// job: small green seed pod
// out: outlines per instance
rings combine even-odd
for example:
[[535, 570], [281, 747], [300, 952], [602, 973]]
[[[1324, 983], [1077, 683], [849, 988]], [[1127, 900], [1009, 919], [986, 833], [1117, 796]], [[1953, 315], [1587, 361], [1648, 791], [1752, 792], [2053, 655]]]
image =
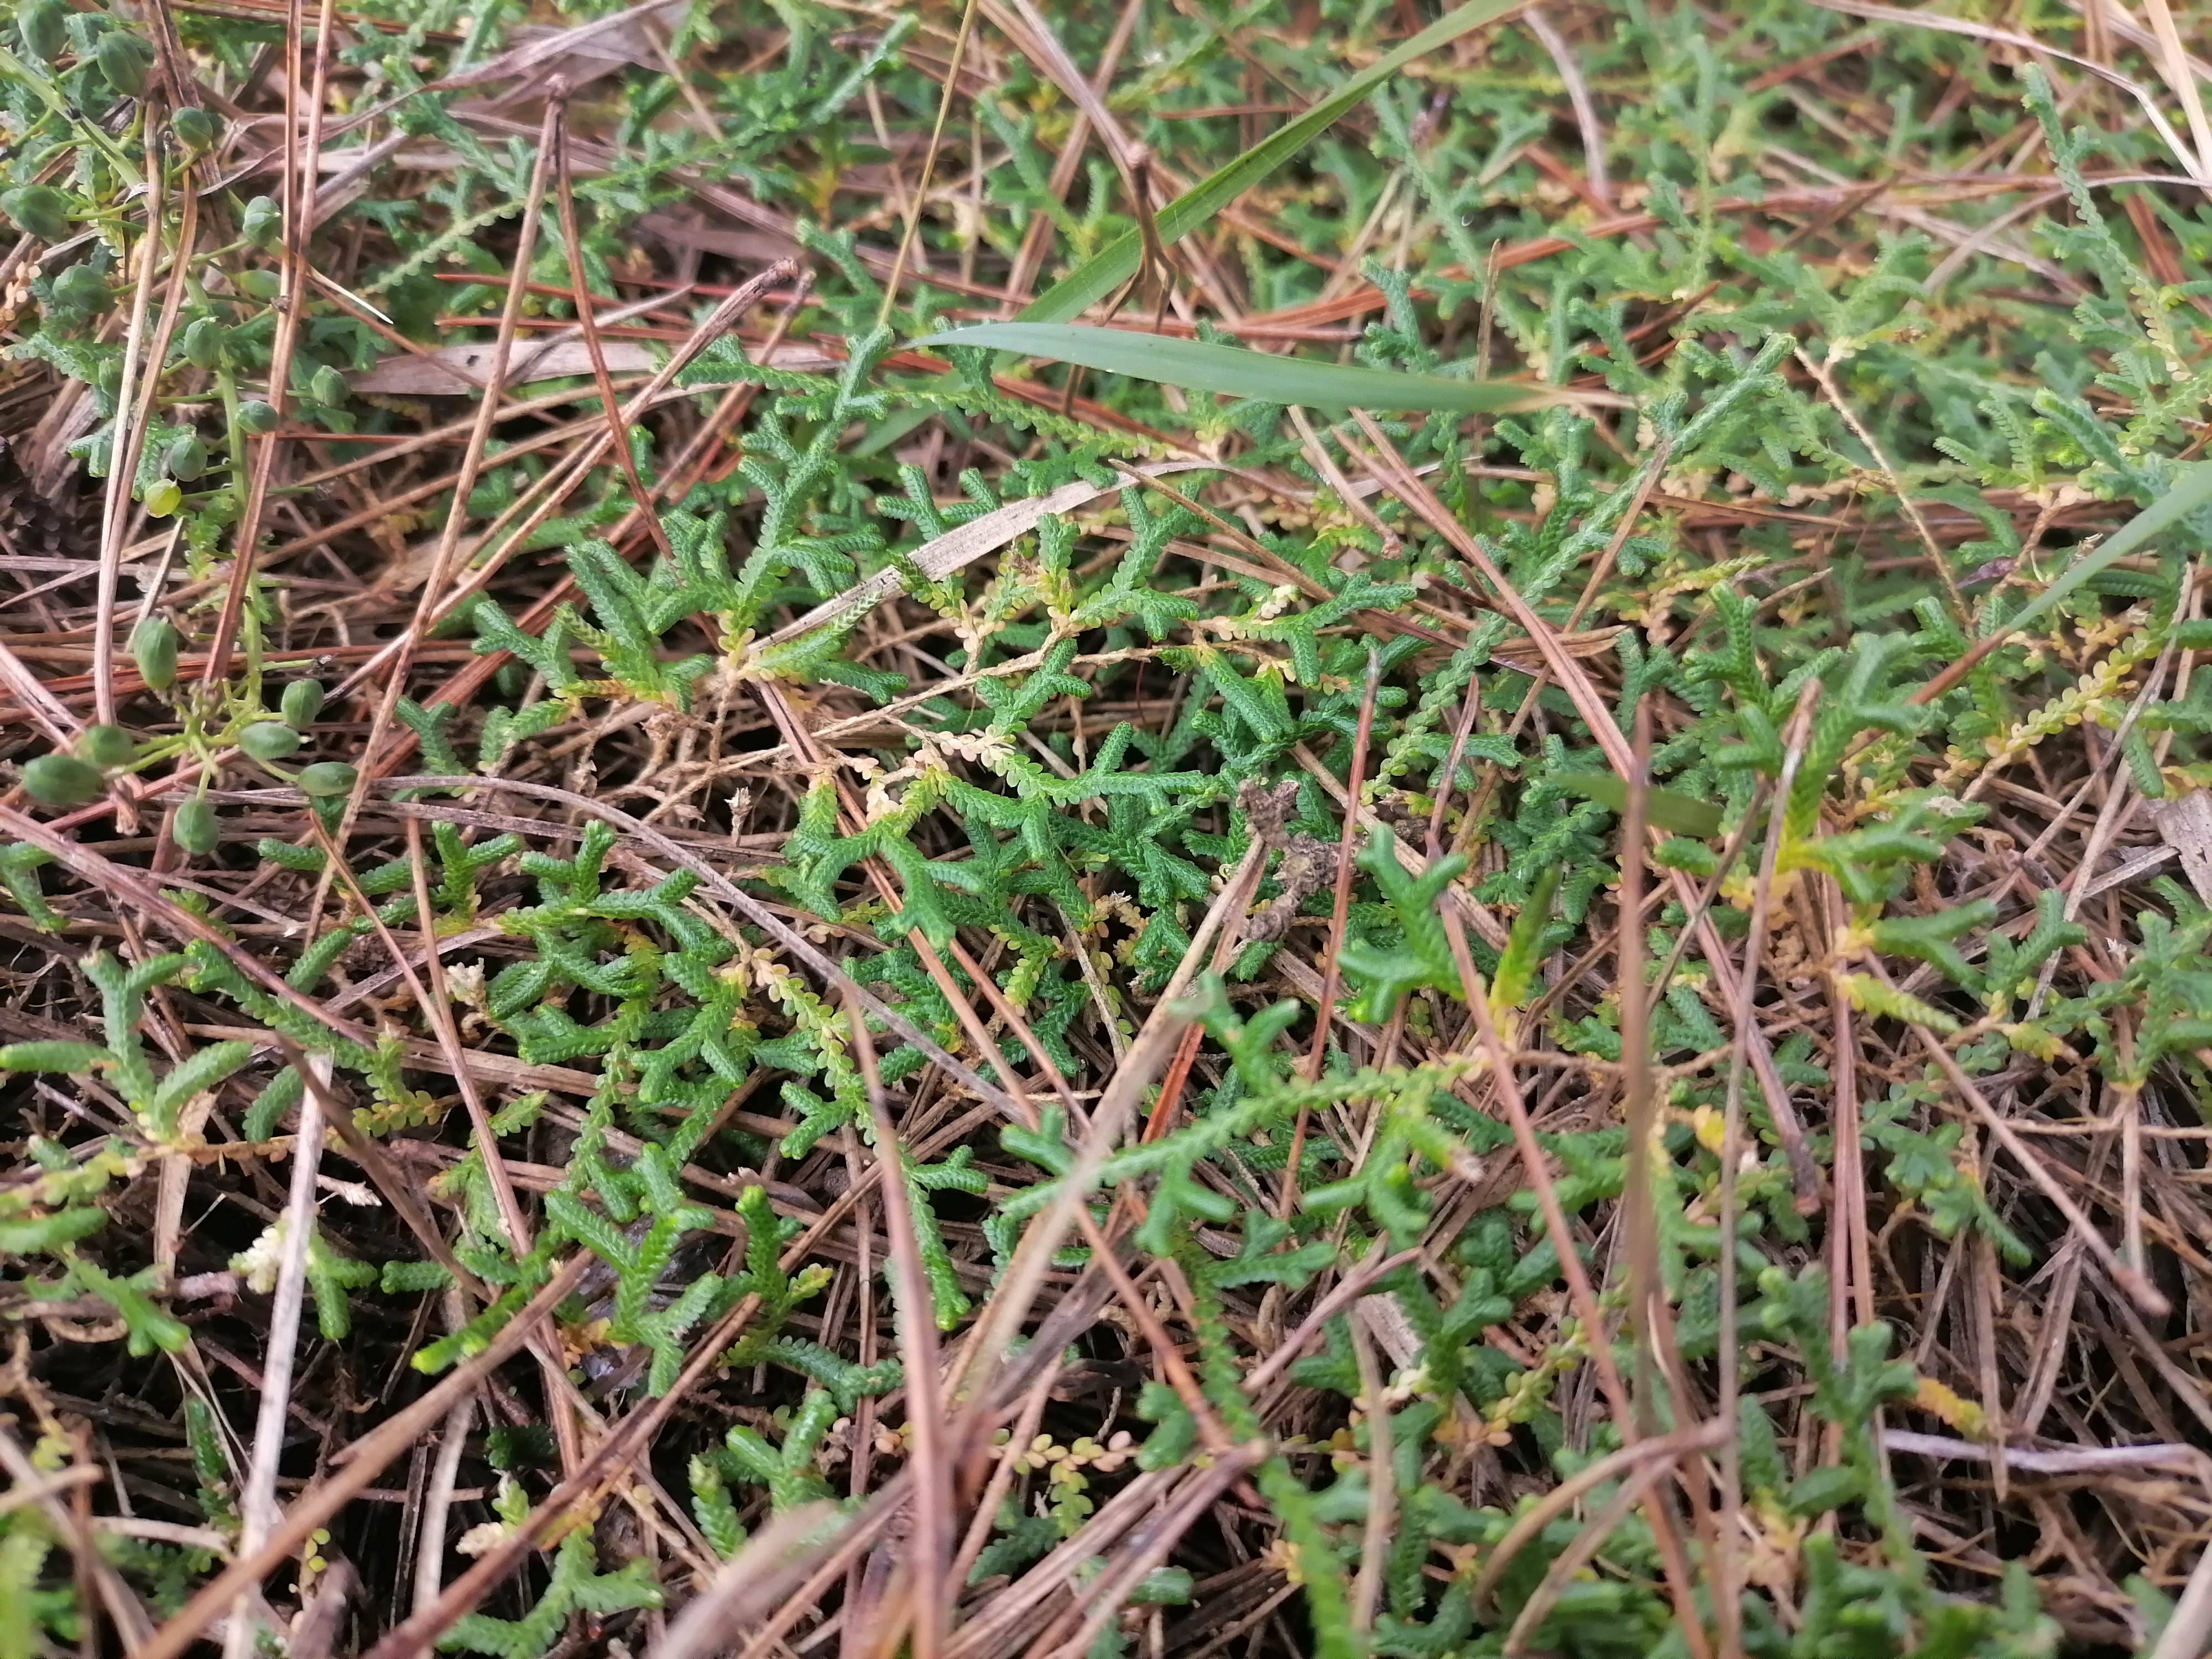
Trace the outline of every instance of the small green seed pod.
[[26, 234], [45, 242], [56, 243], [70, 235], [69, 197], [50, 185], [31, 185], [0, 193], [0, 212]]
[[331, 408], [342, 407], [350, 396], [350, 389], [343, 374], [333, 367], [323, 366], [317, 368], [311, 378], [310, 391], [316, 402]]
[[281, 292], [282, 283], [277, 272], [250, 267], [234, 273], [231, 280], [240, 292], [250, 299], [264, 303], [274, 301]]
[[57, 752], [39, 757], [24, 765], [22, 775], [23, 787], [33, 798], [46, 805], [64, 806], [81, 804], [98, 797], [105, 785], [99, 769], [74, 756]]
[[301, 745], [301, 735], [290, 726], [277, 721], [263, 721], [249, 726], [240, 733], [238, 742], [239, 748], [255, 761], [270, 762], [283, 759], [296, 751]]
[[167, 690], [175, 680], [179, 639], [175, 629], [164, 617], [153, 614], [142, 622], [133, 632], [129, 647], [142, 678], [149, 688], [157, 692]]
[[206, 110], [198, 106], [187, 105], [175, 110], [171, 120], [172, 130], [187, 150], [197, 153], [211, 149], [222, 134], [224, 125]]
[[303, 731], [312, 725], [323, 706], [325, 690], [319, 681], [309, 678], [293, 682], [285, 688], [281, 699], [281, 713], [285, 722], [296, 730]]
[[70, 10], [64, 0], [26, 0], [16, 14], [17, 32], [27, 55], [42, 64], [51, 64], [68, 48], [67, 23]]
[[143, 504], [150, 518], [163, 519], [173, 515], [182, 505], [182, 489], [173, 479], [161, 478], [148, 487], [143, 496]]
[[353, 789], [357, 777], [356, 769], [348, 763], [323, 761], [303, 769], [295, 781], [301, 790], [312, 797], [328, 798], [346, 794]]
[[186, 361], [196, 368], [212, 369], [219, 363], [226, 332], [222, 324], [214, 317], [202, 317], [185, 327], [181, 340], [182, 352]]
[[139, 35], [125, 27], [116, 27], [103, 34], [94, 52], [94, 59], [103, 76], [122, 96], [136, 97], [143, 90], [154, 58], [151, 46]]
[[116, 301], [109, 282], [86, 264], [76, 264], [55, 275], [51, 291], [58, 304], [96, 316], [111, 310]]
[[173, 837], [179, 847], [194, 855], [204, 855], [212, 853], [219, 843], [219, 830], [216, 813], [210, 804], [202, 798], [196, 798], [179, 806], [172, 828]]
[[282, 213], [277, 203], [264, 194], [252, 198], [244, 209], [240, 223], [241, 233], [246, 240], [265, 251], [273, 249], [282, 239]]
[[238, 416], [240, 427], [248, 434], [258, 435], [276, 430], [281, 418], [275, 408], [265, 401], [248, 400], [240, 404]]
[[127, 764], [135, 752], [137, 744], [128, 731], [117, 725], [102, 724], [87, 726], [80, 735], [75, 746], [78, 757], [94, 766], [104, 769], [113, 769]]
[[173, 478], [186, 482], [196, 480], [204, 472], [207, 461], [206, 447], [196, 435], [187, 434], [174, 441], [168, 447], [163, 459], [166, 469]]

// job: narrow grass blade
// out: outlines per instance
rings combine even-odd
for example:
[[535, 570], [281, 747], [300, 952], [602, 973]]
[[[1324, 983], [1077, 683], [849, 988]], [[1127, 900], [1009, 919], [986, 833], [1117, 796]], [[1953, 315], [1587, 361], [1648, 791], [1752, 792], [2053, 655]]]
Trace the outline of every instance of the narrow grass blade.
[[[1721, 809], [1677, 793], [1654, 787], [1646, 790], [1645, 810], [1647, 823], [1668, 832], [1706, 839], [1717, 833], [1723, 819]], [[1568, 773], [1553, 780], [1563, 787], [1596, 802], [1618, 814], [1626, 812], [1627, 787], [1626, 781], [1612, 772]]]
[[2006, 632], [2017, 632], [2035, 621], [2076, 588], [2186, 517], [2212, 502], [2212, 462], [2198, 462], [2179, 470], [2167, 494], [2139, 514], [2088, 554], [2075, 562], [2020, 613], [2005, 622]]
[[913, 343], [923, 346], [972, 346], [1022, 353], [1181, 387], [1290, 405], [1406, 411], [1449, 410], [1480, 412], [1541, 404], [1547, 394], [1522, 386], [1412, 374], [1267, 354], [1214, 343], [1080, 324], [988, 323], [935, 334]]
[[[1169, 204], [1155, 218], [1161, 242], [1171, 244], [1203, 225], [1246, 190], [1280, 166], [1407, 64], [1515, 9], [1520, 0], [1471, 0], [1348, 80], [1333, 94]], [[1142, 246], [1140, 233], [1132, 229], [1060, 280], [1018, 313], [1021, 322], [1066, 322], [1114, 291], [1138, 269]]]

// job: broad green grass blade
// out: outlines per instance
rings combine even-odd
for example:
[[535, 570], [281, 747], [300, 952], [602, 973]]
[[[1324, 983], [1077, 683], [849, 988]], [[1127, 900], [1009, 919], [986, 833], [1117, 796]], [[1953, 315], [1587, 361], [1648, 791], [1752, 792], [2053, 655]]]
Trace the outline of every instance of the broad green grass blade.
[[[1200, 228], [1259, 180], [1279, 167], [1406, 64], [1513, 10], [1520, 0], [1470, 0], [1344, 83], [1337, 92], [1168, 204], [1155, 218], [1161, 242], [1171, 244]], [[1078, 316], [1126, 282], [1139, 268], [1141, 234], [1133, 229], [1068, 274], [1018, 313], [1020, 322], [1065, 322]]]
[[986, 323], [936, 334], [912, 343], [919, 346], [972, 346], [1049, 358], [1106, 372], [1194, 390], [1283, 404], [1382, 410], [1482, 412], [1541, 404], [1547, 394], [1522, 386], [1413, 374], [1275, 356], [1219, 344], [1079, 324]]
[[2139, 514], [2086, 556], [2076, 561], [2021, 611], [2004, 623], [2006, 632], [2016, 632], [2027, 627], [2076, 588], [2190, 514], [2212, 502], [2212, 462], [2197, 462], [2180, 470], [2165, 496]]
[[[1721, 809], [1674, 792], [1652, 787], [1645, 793], [1645, 814], [1648, 823], [1667, 832], [1710, 839], [1719, 829], [1723, 817]], [[1628, 791], [1626, 781], [1612, 772], [1563, 774], [1553, 780], [1558, 784], [1596, 802], [1620, 815], [1626, 812]]]

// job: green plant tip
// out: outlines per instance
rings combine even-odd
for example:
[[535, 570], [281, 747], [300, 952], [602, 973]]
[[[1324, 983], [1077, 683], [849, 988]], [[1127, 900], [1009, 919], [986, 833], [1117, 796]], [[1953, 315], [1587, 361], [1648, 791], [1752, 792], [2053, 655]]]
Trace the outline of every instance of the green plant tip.
[[142, 498], [149, 516], [156, 519], [167, 518], [175, 514], [182, 503], [183, 493], [179, 485], [173, 479], [163, 478], [149, 486]]
[[80, 735], [75, 746], [77, 755], [90, 764], [103, 769], [118, 768], [129, 763], [137, 746], [130, 732], [121, 726], [111, 724], [100, 724], [87, 727]]
[[173, 837], [179, 848], [196, 855], [205, 855], [216, 850], [220, 840], [216, 815], [211, 805], [204, 799], [197, 798], [185, 803], [178, 808], [173, 825]]
[[295, 781], [301, 791], [312, 797], [326, 798], [347, 794], [354, 787], [357, 776], [356, 769], [348, 763], [337, 762], [324, 762], [307, 766], [299, 775]]
[[290, 726], [277, 721], [261, 721], [248, 726], [239, 735], [238, 747], [252, 759], [264, 763], [283, 759], [296, 751], [301, 744], [301, 735]]
[[259, 268], [249, 268], [234, 273], [232, 281], [240, 292], [251, 299], [264, 303], [275, 301], [282, 290], [281, 278], [276, 272]]
[[310, 382], [310, 391], [316, 402], [331, 408], [342, 407], [349, 398], [350, 390], [345, 377], [339, 370], [329, 366], [321, 366], [314, 371]]
[[258, 400], [249, 400], [240, 404], [238, 413], [238, 422], [242, 429], [250, 434], [261, 435], [275, 430], [279, 422], [280, 417], [276, 409], [268, 403]]
[[75, 805], [98, 797], [105, 785], [99, 769], [74, 756], [57, 752], [41, 756], [25, 764], [22, 773], [23, 787], [33, 799], [50, 805]]

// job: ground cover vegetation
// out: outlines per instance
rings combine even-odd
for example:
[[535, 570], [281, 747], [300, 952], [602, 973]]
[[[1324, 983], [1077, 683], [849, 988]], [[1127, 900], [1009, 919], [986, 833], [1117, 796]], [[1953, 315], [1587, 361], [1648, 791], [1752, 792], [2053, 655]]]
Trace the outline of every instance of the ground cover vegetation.
[[2212, 1630], [2207, 1068], [2212, 1062], [2212, 145], [2201, 7], [2040, 0], [1908, 12], [1869, 3], [1125, 0], [1104, 6], [471, 0], [21, 0], [0, 33], [0, 1654], [769, 1655], [1869, 1656], [2198, 1655]]

